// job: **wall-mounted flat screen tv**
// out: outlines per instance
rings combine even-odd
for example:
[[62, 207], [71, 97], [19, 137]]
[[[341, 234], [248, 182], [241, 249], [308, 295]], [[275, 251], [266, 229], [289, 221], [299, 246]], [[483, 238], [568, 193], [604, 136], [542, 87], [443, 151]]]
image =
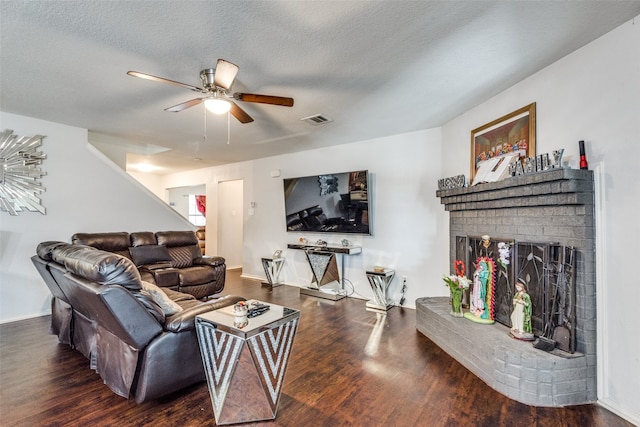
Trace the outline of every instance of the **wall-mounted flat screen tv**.
[[370, 235], [371, 231], [370, 184], [367, 170], [328, 174], [284, 179], [284, 193], [287, 231], [296, 232], [312, 232], [345, 233]]

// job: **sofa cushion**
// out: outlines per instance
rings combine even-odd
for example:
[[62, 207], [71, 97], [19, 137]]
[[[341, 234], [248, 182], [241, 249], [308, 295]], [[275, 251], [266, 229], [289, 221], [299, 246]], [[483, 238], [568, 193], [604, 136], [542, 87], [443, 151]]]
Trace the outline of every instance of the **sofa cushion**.
[[137, 300], [142, 303], [147, 310], [162, 326], [165, 322], [165, 316], [164, 312], [160, 306], [155, 301], [152, 296], [147, 290], [141, 289], [140, 291], [136, 291], [132, 292], [132, 293]]
[[119, 285], [131, 290], [139, 290], [141, 281], [140, 273], [130, 259], [113, 253], [77, 245], [55, 247], [52, 252], [52, 257], [55, 261], [64, 265], [69, 272], [102, 285]]
[[134, 232], [130, 234], [130, 246], [132, 246], [157, 245], [157, 241], [154, 232]]
[[156, 232], [155, 235], [157, 240], [157, 244], [164, 245], [170, 248], [173, 247], [185, 246], [198, 245], [198, 239], [193, 231], [165, 231], [161, 232]]
[[90, 250], [97, 250], [94, 248], [89, 246], [68, 244], [63, 244], [59, 245], [55, 245], [51, 247], [48, 255], [49, 259], [59, 264], [64, 265], [66, 257], [73, 257], [78, 253], [82, 254]]
[[177, 268], [183, 268], [190, 267], [193, 263], [193, 259], [200, 256], [200, 250], [197, 245], [188, 246], [170, 247], [168, 249], [172, 261], [172, 267]]
[[116, 253], [128, 258], [130, 257], [128, 249], [131, 246], [129, 233], [125, 232], [109, 232], [105, 233], [77, 233], [72, 236], [71, 240], [73, 244], [90, 246], [105, 251]]
[[203, 256], [193, 260], [193, 264], [196, 265], [203, 265], [220, 266], [224, 265], [226, 261], [225, 258], [218, 256]]
[[167, 294], [163, 292], [161, 288], [151, 283], [142, 281], [142, 288], [149, 293], [155, 302], [159, 305], [166, 316], [171, 316], [178, 313], [182, 311], [182, 307], [168, 297]]
[[129, 250], [132, 259], [136, 266], [150, 265], [160, 263], [173, 261], [166, 246], [156, 245], [147, 245], [145, 246], [140, 246], [130, 247]]
[[72, 247], [74, 246], [66, 242], [54, 241], [47, 241], [41, 243], [37, 245], [36, 251], [37, 255], [44, 260], [48, 261], [52, 261], [53, 257], [52, 253], [54, 249], [64, 247]]
[[220, 298], [195, 305], [185, 309], [180, 313], [170, 317], [167, 317], [165, 325], [166, 330], [173, 332], [179, 332], [187, 330], [193, 330], [195, 327], [195, 316], [231, 305], [232, 305], [240, 301], [246, 301], [245, 298], [234, 295], [229, 295]]
[[210, 282], [215, 281], [216, 277], [216, 270], [210, 266], [195, 266], [183, 268], [179, 270], [180, 284], [182, 286], [188, 286], [204, 284]]
[[176, 287], [179, 285], [179, 269], [172, 268], [169, 262], [165, 268], [152, 268], [156, 266], [145, 266], [140, 269], [141, 274], [148, 272], [151, 276], [151, 280], [146, 280], [158, 286], [163, 288]]
[[184, 308], [186, 308], [183, 302], [189, 301], [193, 301], [199, 304], [200, 303], [193, 295], [173, 290], [169, 288], [162, 288], [163, 292], [173, 301], [178, 303]]

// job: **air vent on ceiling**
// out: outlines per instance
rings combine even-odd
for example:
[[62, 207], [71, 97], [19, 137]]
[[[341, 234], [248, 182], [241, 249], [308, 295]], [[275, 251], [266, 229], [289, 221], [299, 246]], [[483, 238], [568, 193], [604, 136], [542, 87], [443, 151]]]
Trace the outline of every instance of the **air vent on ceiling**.
[[300, 120], [308, 123], [315, 126], [330, 123], [334, 120], [330, 118], [321, 114], [317, 114], [315, 115], [310, 116], [300, 119]]

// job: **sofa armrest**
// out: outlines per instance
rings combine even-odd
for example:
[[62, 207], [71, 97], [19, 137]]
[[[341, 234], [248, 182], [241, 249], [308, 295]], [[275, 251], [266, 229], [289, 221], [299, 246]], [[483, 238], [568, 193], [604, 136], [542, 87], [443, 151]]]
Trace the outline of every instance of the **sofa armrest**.
[[234, 304], [240, 301], [246, 301], [246, 299], [239, 296], [232, 295], [205, 302], [196, 306], [189, 308], [167, 318], [165, 324], [165, 330], [172, 332], [179, 332], [187, 330], [193, 330], [195, 327], [195, 318], [197, 315], [212, 311]]
[[146, 266], [142, 268], [141, 267], [141, 271], [150, 273], [153, 278], [154, 284], [161, 287], [176, 287], [179, 285], [180, 281], [179, 269], [173, 268], [172, 267], [166, 268], [149, 268]]
[[193, 262], [194, 265], [206, 265], [217, 266], [224, 265], [226, 261], [223, 257], [215, 256], [202, 256], [204, 257], [199, 257], [194, 259]]
[[[92, 320], [97, 320], [100, 325], [135, 349], [142, 349], [154, 338], [162, 332], [162, 327], [157, 318], [153, 316], [131, 292], [118, 285], [103, 287], [94, 287], [97, 299], [86, 292], [79, 298], [84, 298], [90, 313]], [[87, 288], [91, 289], [90, 283]]]

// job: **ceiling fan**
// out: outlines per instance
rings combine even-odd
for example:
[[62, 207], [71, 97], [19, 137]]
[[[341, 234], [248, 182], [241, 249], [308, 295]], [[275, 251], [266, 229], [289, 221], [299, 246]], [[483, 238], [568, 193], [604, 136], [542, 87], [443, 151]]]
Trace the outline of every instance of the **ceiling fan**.
[[233, 100], [246, 102], [259, 103], [292, 107], [294, 103], [293, 98], [238, 92], [231, 94], [231, 89], [239, 70], [238, 66], [223, 59], [218, 59], [216, 68], [203, 69], [200, 73], [200, 77], [203, 87], [198, 87], [183, 83], [135, 71], [127, 71], [128, 75], [149, 80], [181, 87], [204, 94], [202, 97], [192, 99], [165, 109], [170, 112], [178, 112], [202, 103], [209, 111], [219, 114], [229, 111], [233, 116], [243, 124], [252, 122], [253, 118], [236, 104]]

